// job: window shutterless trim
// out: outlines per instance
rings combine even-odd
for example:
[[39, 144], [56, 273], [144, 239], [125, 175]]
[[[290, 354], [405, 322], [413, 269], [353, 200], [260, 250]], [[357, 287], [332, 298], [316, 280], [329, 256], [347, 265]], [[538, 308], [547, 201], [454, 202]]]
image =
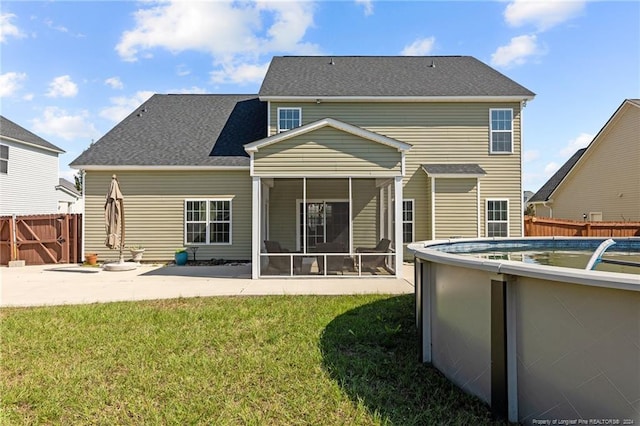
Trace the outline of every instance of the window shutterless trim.
[[[277, 110], [277, 133], [279, 133], [299, 127], [302, 125], [302, 108], [300, 107], [278, 107]], [[283, 130], [280, 126], [281, 116], [280, 118], [281, 111], [290, 111], [293, 110], [298, 111], [298, 125], [290, 128], [284, 129]]]
[[3, 174], [8, 174], [9, 154], [9, 146], [7, 145], [0, 144], [0, 173]]
[[[415, 199], [402, 199], [402, 209], [403, 215], [402, 219], [403, 229], [403, 242], [404, 244], [415, 241]], [[411, 241], [404, 241], [404, 225], [408, 223], [411, 224]], [[407, 222], [404, 218], [405, 212], [405, 202], [411, 203], [411, 220]]]
[[[196, 245], [201, 246], [205, 245], [210, 246], [221, 246], [232, 245], [233, 239], [232, 231], [233, 227], [233, 198], [219, 197], [221, 198], [202, 198], [184, 199], [183, 240], [185, 245]], [[210, 242], [210, 228], [212, 223], [229, 223], [229, 242]], [[199, 242], [197, 243], [187, 241], [187, 223], [201, 223], [205, 222], [205, 229], [206, 237], [204, 243]], [[187, 221], [187, 202], [205, 202], [205, 207], [206, 211], [205, 216], [205, 221]], [[229, 221], [213, 221], [211, 218], [211, 202], [215, 202], [218, 201], [229, 202]]]
[[[485, 204], [485, 233], [486, 237], [494, 237], [489, 235], [489, 224], [491, 223], [506, 224], [506, 235], [499, 237], [509, 237], [510, 231], [510, 225], [509, 221], [510, 213], [509, 199], [502, 199], [498, 198], [494, 199], [492, 198], [490, 199], [486, 199]], [[489, 220], [489, 202], [506, 202], [506, 220]]]
[[[489, 108], [489, 154], [512, 154], [514, 151], [514, 114], [512, 108]], [[493, 129], [493, 122], [492, 117], [494, 111], [509, 111], [511, 116], [510, 123], [510, 130]], [[493, 136], [495, 133], [510, 134], [510, 150], [493, 150]]]

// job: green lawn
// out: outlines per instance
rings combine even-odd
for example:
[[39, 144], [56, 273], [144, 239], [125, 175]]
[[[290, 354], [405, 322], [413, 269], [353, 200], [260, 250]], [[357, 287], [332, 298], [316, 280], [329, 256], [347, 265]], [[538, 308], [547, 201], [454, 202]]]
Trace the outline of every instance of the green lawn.
[[435, 370], [418, 362], [413, 295], [397, 296], [326, 296], [206, 298], [1, 310], [0, 424], [136, 424], [223, 425], [227, 424], [276, 425], [297, 424], [326, 425], [395, 424], [399, 425], [454, 424], [491, 424], [488, 407], [455, 387]]

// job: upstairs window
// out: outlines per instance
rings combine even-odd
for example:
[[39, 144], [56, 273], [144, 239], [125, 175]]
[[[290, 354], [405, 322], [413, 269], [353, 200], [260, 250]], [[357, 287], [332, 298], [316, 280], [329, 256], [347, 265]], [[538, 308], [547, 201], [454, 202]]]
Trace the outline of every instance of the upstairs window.
[[490, 109], [490, 153], [513, 153], [513, 109]]
[[0, 145], [0, 173], [3, 174], [7, 174], [8, 172], [9, 149], [9, 147], [5, 145]]
[[278, 133], [296, 128], [297, 127], [301, 126], [301, 108], [278, 108]]

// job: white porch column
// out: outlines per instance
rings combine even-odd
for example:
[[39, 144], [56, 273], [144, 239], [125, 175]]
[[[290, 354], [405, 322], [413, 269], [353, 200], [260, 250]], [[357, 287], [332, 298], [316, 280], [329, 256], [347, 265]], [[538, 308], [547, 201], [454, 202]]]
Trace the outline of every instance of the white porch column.
[[402, 214], [403, 210], [403, 176], [396, 176], [395, 180], [395, 251], [396, 261], [395, 259], [396, 278], [402, 278], [403, 266], [403, 234], [402, 230], [403, 216]]
[[261, 178], [254, 176], [252, 179], [252, 279], [258, 279], [260, 274], [261, 227]]

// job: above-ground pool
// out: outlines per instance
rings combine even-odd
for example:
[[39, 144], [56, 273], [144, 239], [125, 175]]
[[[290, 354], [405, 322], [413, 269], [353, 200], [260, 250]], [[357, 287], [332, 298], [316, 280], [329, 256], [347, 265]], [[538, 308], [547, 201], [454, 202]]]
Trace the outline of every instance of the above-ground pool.
[[[594, 270], [584, 270], [591, 256], [605, 239], [601, 238], [552, 238], [460, 239], [422, 242], [408, 245], [415, 258], [415, 282], [417, 322], [421, 339], [420, 351], [423, 362], [430, 362], [461, 388], [488, 403], [496, 415], [527, 424], [640, 424], [640, 267], [598, 263]], [[640, 261], [640, 238], [614, 238], [616, 243], [606, 250], [601, 259], [633, 264]]]
[[[578, 269], [585, 269], [592, 255], [604, 239], [576, 239], [521, 239], [481, 241], [476, 240], [429, 245], [430, 248], [447, 253], [452, 253], [492, 260], [507, 260], [544, 265], [566, 267]], [[624, 238], [622, 239], [613, 239], [615, 243], [606, 249], [602, 257], [603, 262], [598, 262], [593, 269], [603, 271], [640, 274], [640, 239]]]

